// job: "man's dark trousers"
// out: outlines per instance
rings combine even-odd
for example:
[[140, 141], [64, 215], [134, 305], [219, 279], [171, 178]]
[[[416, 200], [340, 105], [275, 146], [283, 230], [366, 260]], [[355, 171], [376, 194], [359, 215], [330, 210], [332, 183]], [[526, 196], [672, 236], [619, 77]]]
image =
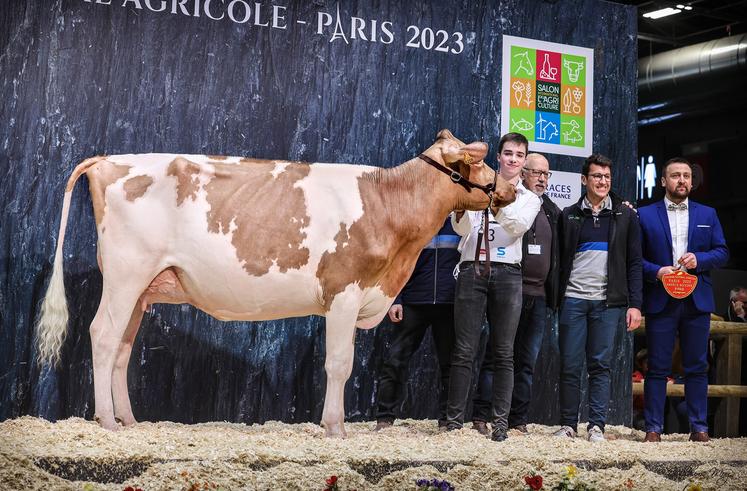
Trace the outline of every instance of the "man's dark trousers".
[[[539, 296], [523, 295], [521, 315], [514, 343], [514, 383], [511, 406], [509, 417], [509, 428], [527, 424], [527, 416], [530, 402], [534, 368], [542, 343], [547, 324], [547, 311], [545, 297]], [[492, 353], [489, 344], [485, 352], [485, 357], [480, 369], [477, 387], [473, 401], [473, 412], [472, 421], [490, 422], [492, 392], [493, 386]]]
[[527, 416], [531, 399], [534, 367], [541, 348], [547, 325], [548, 312], [545, 297], [524, 295], [521, 317], [514, 344], [514, 384], [511, 408], [509, 416], [509, 427], [527, 424]]
[[692, 296], [681, 300], [671, 299], [660, 313], [646, 315], [646, 330], [648, 357], [648, 367], [644, 387], [646, 431], [662, 433], [664, 424], [663, 412], [666, 395], [667, 378], [672, 372], [672, 354], [676, 336], [679, 334], [685, 380], [685, 396], [691, 432], [707, 432], [707, 401], [708, 371], [707, 348], [710, 324], [710, 314], [699, 311], [693, 304]]
[[393, 326], [396, 332], [387, 357], [382, 367], [377, 394], [377, 420], [394, 421], [398, 402], [409, 361], [420, 345], [429, 326], [431, 326], [441, 374], [441, 389], [439, 397], [439, 426], [446, 425], [446, 404], [449, 387], [449, 378], [452, 349], [454, 342], [453, 304], [403, 304], [403, 320]]
[[513, 345], [521, 309], [521, 293], [522, 283], [521, 268], [517, 265], [492, 262], [489, 275], [481, 276], [475, 273], [473, 262], [463, 262], [460, 266], [460, 272], [457, 281], [455, 303], [455, 329], [460, 333], [455, 342], [452, 363], [449, 395], [448, 418], [450, 428], [458, 428], [463, 426], [468, 396], [470, 392], [474, 362], [474, 354], [478, 352], [485, 312], [490, 326], [488, 343], [493, 355], [492, 364], [494, 376], [491, 401], [492, 408], [490, 420], [495, 428], [507, 429], [513, 383]]

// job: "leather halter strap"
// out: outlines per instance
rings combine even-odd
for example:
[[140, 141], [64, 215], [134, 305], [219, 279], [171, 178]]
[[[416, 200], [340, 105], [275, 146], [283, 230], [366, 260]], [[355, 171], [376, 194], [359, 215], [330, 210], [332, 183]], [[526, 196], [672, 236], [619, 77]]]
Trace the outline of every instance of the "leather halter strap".
[[[483, 230], [479, 233], [475, 252], [474, 263], [475, 272], [480, 276], [488, 276], [490, 271], [490, 249], [488, 240], [489, 234], [489, 212], [497, 182], [497, 172], [495, 172], [494, 178], [494, 182], [487, 185], [482, 185], [468, 180], [458, 172], [439, 163], [424, 154], [417, 156], [422, 160], [450, 177], [453, 182], [462, 186], [469, 192], [474, 188], [481, 190], [487, 195], [489, 199], [488, 204], [483, 211]], [[483, 270], [479, 266], [480, 249], [484, 239], [485, 243], [486, 257]]]
[[449, 168], [437, 162], [424, 154], [420, 154], [418, 157], [422, 160], [450, 177], [452, 181], [463, 186], [467, 191], [471, 191], [474, 188], [481, 190], [492, 199], [492, 194], [495, 189], [495, 179], [493, 183], [487, 185], [483, 185], [470, 181], [460, 174], [459, 172]]

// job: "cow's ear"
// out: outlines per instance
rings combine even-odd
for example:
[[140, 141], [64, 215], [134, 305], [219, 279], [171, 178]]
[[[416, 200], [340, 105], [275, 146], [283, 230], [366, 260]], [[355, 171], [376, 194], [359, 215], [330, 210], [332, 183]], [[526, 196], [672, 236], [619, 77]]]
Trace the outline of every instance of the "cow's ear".
[[457, 146], [459, 145], [449, 145], [443, 149], [444, 159], [446, 163], [463, 162], [469, 165], [475, 165], [483, 160], [487, 156], [488, 148], [487, 144], [480, 142], [474, 142], [467, 145]]

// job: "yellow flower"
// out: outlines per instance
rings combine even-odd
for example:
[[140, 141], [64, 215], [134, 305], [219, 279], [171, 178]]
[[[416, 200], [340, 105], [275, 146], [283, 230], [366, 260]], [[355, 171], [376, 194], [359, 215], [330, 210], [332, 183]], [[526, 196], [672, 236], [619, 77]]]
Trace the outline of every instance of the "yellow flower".
[[686, 490], [689, 491], [702, 491], [702, 486], [698, 483], [691, 483], [687, 486]]
[[576, 477], [577, 473], [577, 469], [575, 465], [571, 464], [566, 467], [567, 476], [570, 478]]

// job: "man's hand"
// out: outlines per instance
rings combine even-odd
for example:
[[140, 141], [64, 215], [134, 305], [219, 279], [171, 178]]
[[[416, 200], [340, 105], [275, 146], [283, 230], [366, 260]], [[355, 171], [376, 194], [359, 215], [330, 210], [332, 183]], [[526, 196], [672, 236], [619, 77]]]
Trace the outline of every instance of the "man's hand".
[[685, 268], [689, 270], [695, 269], [697, 266], [697, 259], [694, 253], [687, 252], [678, 260], [678, 264], [682, 265]]
[[388, 311], [388, 315], [391, 321], [396, 323], [400, 322], [403, 318], [403, 309], [401, 304], [393, 304]]
[[628, 331], [633, 331], [639, 327], [641, 323], [641, 313], [639, 309], [635, 308], [628, 308], [626, 315], [626, 323]]
[[663, 275], [672, 273], [678, 270], [673, 267], [674, 266], [663, 266], [665, 267], [661, 267], [657, 273], [657, 280], [661, 280]]

